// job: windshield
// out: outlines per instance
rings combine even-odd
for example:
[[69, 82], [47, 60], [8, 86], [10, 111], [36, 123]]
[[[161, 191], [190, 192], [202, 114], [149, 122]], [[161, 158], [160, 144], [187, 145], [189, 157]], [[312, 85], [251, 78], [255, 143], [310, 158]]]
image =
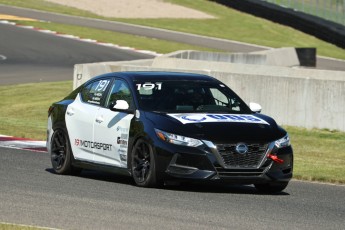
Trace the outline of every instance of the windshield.
[[160, 80], [160, 81], [143, 82], [139, 81], [135, 82], [136, 91], [140, 109], [150, 111], [173, 113], [217, 113], [221, 112], [224, 113], [247, 114], [252, 113], [248, 107], [236, 94], [223, 84], [205, 81]]

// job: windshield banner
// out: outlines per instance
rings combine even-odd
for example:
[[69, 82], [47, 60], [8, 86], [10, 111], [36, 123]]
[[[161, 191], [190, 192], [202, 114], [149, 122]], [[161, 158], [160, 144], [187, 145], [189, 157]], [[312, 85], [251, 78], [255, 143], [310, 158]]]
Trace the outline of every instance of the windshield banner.
[[266, 121], [257, 117], [253, 115], [243, 114], [245, 115], [237, 114], [166, 114], [178, 120], [183, 124], [194, 123], [216, 122], [227, 122], [248, 123], [253, 123], [269, 125]]

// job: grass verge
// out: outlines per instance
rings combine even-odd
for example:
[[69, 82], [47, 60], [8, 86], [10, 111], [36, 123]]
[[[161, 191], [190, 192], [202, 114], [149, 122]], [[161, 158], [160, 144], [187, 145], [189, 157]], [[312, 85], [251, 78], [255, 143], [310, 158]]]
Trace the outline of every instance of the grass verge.
[[315, 129], [311, 130], [307, 130], [302, 128], [290, 127], [286, 127], [287, 130], [290, 136], [295, 155], [294, 178], [298, 179], [336, 183], [345, 183], [345, 132], [340, 132], [325, 130], [319, 130]]
[[116, 44], [122, 46], [127, 46], [132, 47], [138, 49], [154, 51], [158, 53], [169, 53], [178, 50], [192, 50], [215, 51], [219, 51], [221, 50], [210, 49], [202, 47], [189, 45], [187, 44], [174, 42], [146, 37], [127, 34], [84, 27], [69, 25], [54, 23], [47, 22], [17, 21], [17, 24], [35, 26], [33, 27], [37, 28], [55, 31], [61, 33], [74, 35], [83, 38], [93, 39], [100, 42], [111, 43]]
[[[0, 134], [44, 140], [46, 136], [47, 110], [51, 103], [63, 99], [72, 89], [72, 81], [65, 82], [43, 83], [0, 86], [0, 95], [2, 95], [2, 100], [0, 100]], [[312, 180], [345, 184], [345, 133], [341, 132], [333, 132], [325, 130], [309, 130], [293, 127], [285, 127], [290, 135], [295, 155], [294, 175], [295, 179]]]
[[339, 48], [329, 43], [320, 40], [314, 37], [288, 27], [284, 26], [234, 10], [210, 1], [202, 0], [191, 1], [189, 0], [168, 0], [170, 2], [205, 12], [216, 17], [216, 19], [209, 19], [205, 20], [195, 19], [130, 19], [108, 18], [102, 17], [89, 12], [70, 7], [67, 7], [39, 0], [0, 0], [0, 3], [4, 4], [36, 9], [79, 16], [105, 19], [149, 26], [185, 32], [234, 40], [244, 42], [272, 47], [285, 47], [289, 46], [296, 47], [316, 47], [319, 55], [327, 56], [335, 58], [345, 59], [345, 54], [344, 49]]
[[41, 140], [46, 140], [46, 133], [47, 115], [48, 109], [52, 102], [60, 100], [68, 94], [72, 89], [72, 82], [70, 81], [51, 83], [25, 84], [5, 86], [0, 86], [0, 93], [2, 100], [0, 100], [0, 134], [11, 135], [19, 137], [36, 139]]
[[5, 223], [0, 223], [0, 230], [45, 230], [43, 229], [47, 230], [52, 228], [42, 228], [33, 226], [21, 225]]

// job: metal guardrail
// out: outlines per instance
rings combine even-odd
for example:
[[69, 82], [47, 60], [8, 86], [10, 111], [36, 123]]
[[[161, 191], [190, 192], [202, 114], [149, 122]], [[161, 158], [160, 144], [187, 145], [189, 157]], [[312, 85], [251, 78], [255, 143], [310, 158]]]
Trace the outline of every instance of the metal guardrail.
[[283, 7], [289, 8], [319, 17], [324, 19], [329, 20], [342, 25], [345, 25], [345, 0], [259, 0], [264, 1], [279, 5]]

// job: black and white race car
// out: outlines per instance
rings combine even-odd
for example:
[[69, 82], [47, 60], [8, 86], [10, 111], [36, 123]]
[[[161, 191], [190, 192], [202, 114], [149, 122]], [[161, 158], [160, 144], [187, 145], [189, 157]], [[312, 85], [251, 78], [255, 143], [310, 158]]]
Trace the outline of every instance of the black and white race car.
[[253, 184], [261, 192], [279, 192], [286, 188], [293, 172], [293, 152], [287, 132], [271, 118], [259, 113], [262, 107], [253, 103], [249, 108], [234, 92], [221, 82], [209, 76], [196, 74], [165, 72], [118, 72], [103, 75], [93, 78], [79, 87], [62, 100], [51, 105], [48, 114], [47, 145], [54, 171], [59, 174], [69, 174], [79, 172], [83, 169], [100, 169], [132, 176], [138, 186], [149, 187], [161, 185], [166, 181], [209, 181], [242, 184]]

